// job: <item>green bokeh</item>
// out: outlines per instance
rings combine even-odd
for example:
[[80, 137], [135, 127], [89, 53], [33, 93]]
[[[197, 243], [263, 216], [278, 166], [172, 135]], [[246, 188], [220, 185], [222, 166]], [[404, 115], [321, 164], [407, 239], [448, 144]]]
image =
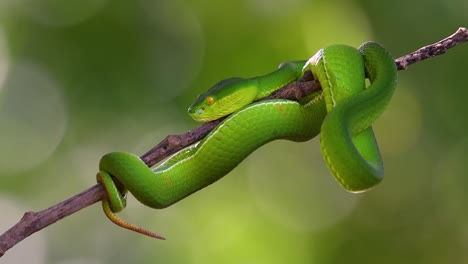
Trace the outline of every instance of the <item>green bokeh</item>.
[[[282, 61], [310, 58], [321, 46], [336, 43], [358, 45], [367, 40], [379, 41], [397, 57], [445, 37], [461, 26], [468, 27], [468, 5], [465, 0], [435, 1], [336, 1], [276, 0], [172, 1], [69, 0], [5, 0], [0, 4], [0, 226], [5, 229], [21, 217], [23, 211], [45, 208], [93, 185], [99, 157], [107, 152], [121, 150], [142, 154], [168, 134], [182, 133], [198, 125], [186, 114], [187, 107], [196, 96], [221, 79], [234, 76], [248, 77], [271, 72]], [[468, 48], [466, 44], [450, 50], [447, 54], [414, 65], [399, 74], [399, 83], [394, 100], [374, 126], [386, 167], [385, 181], [372, 191], [357, 195], [347, 193], [335, 183], [322, 161], [317, 140], [307, 143], [274, 142], [260, 149], [222, 180], [168, 209], [157, 211], [144, 207], [131, 198], [129, 207], [120, 215], [132, 222], [165, 235], [169, 241], [154, 241], [113, 226], [105, 217], [97, 205], [76, 214], [31, 237], [27, 250], [15, 249], [7, 253], [10, 263], [23, 263], [28, 257], [35, 263], [416, 263], [462, 263], [468, 260], [468, 214], [465, 209], [468, 188], [466, 158], [468, 154], [467, 89]]]

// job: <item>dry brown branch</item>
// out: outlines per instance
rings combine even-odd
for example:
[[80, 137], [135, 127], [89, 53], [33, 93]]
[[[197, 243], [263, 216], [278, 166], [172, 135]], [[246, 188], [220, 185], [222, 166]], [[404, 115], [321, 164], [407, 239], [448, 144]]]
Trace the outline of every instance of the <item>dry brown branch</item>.
[[[68, 199], [42, 211], [34, 212], [26, 212], [20, 221], [0, 236], [0, 257], [4, 255], [6, 251], [27, 237], [57, 221], [103, 199], [107, 196], [100, 184], [97, 184], [92, 187]], [[149, 151], [140, 157], [148, 166], [152, 166], [158, 162], [181, 149], [190, 145], [198, 141], [207, 135], [222, 120], [217, 120], [202, 125], [192, 130], [180, 135], [170, 135]], [[410, 65], [434, 56], [444, 54], [448, 49], [460, 44], [468, 41], [468, 30], [465, 28], [459, 28], [454, 34], [442, 40], [430, 45], [421, 48], [407, 55], [405, 55], [395, 60], [398, 70], [404, 70]], [[302, 80], [289, 84], [272, 95], [261, 100], [277, 98], [285, 98], [293, 100], [299, 100], [315, 91], [321, 89], [319, 83], [313, 80], [311, 74], [307, 74]]]

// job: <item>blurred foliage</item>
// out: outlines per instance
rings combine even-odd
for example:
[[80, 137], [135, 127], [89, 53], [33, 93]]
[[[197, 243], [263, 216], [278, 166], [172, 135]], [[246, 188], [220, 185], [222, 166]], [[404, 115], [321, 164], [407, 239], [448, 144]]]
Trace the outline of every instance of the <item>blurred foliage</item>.
[[[1, 0], [0, 6], [0, 226], [3, 231], [19, 219], [24, 211], [45, 208], [93, 185], [100, 156], [107, 152], [121, 150], [142, 154], [168, 134], [181, 133], [197, 125], [186, 113], [186, 108], [196, 96], [221, 79], [234, 76], [254, 76], [270, 72], [282, 61], [308, 58], [324, 45], [342, 43], [356, 46], [367, 40], [375, 40], [383, 44], [397, 57], [445, 37], [467, 23], [468, 2], [461, 0], [394, 1], [256, 0], [193, 1], [49, 0]], [[115, 227], [106, 218], [97, 204], [32, 236], [7, 253], [2, 260], [6, 263], [319, 263], [460, 263], [467, 260], [468, 229], [466, 159], [468, 153], [467, 88], [468, 46], [461, 45], [443, 55], [412, 66], [406, 72], [399, 72], [399, 84], [395, 98], [375, 127], [386, 168], [386, 177], [383, 183], [372, 191], [357, 195], [347, 193], [337, 185], [323, 164], [316, 138], [309, 143], [274, 142], [258, 150], [234, 171], [212, 186], [167, 209], [159, 211], [145, 208], [131, 198], [129, 208], [120, 215], [129, 221], [161, 233], [170, 239], [161, 243]]]

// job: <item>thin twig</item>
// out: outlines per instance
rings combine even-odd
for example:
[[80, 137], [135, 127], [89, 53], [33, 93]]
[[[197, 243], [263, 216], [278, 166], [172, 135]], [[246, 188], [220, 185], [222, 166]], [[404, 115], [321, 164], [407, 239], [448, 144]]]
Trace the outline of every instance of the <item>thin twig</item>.
[[[0, 258], [9, 249], [27, 237], [57, 221], [101, 200], [108, 196], [100, 184], [97, 184], [92, 187], [68, 199], [42, 211], [34, 212], [26, 212], [20, 221], [0, 236]], [[198, 141], [207, 135], [222, 120], [217, 120], [205, 124], [183, 134], [179, 135], [170, 135], [149, 151], [140, 157], [148, 166], [152, 166], [158, 162], [181, 149], [186, 147]], [[442, 40], [430, 45], [421, 48], [407, 55], [401, 57], [395, 60], [398, 70], [402, 70], [407, 69], [409, 65], [413, 64], [431, 57], [443, 54], [450, 48], [468, 41], [468, 30], [465, 28], [459, 28], [454, 34]], [[312, 93], [321, 89], [319, 83], [313, 80], [308, 73], [302, 80], [289, 84], [272, 95], [261, 100], [280, 98], [284, 98], [294, 100], [299, 100]]]
[[411, 53], [401, 57], [395, 60], [396, 65], [398, 70], [405, 70], [410, 65], [423, 60], [436, 56], [444, 54], [447, 50], [455, 46], [468, 41], [468, 32], [467, 28], [460, 27], [456, 32], [446, 38], [439, 41], [433, 44], [425, 46]]

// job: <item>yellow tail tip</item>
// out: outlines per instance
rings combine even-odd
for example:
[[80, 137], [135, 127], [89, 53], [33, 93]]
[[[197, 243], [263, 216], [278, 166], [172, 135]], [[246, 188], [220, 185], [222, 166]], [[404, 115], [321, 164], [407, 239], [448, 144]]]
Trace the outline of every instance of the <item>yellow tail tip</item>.
[[158, 234], [143, 228], [137, 226], [127, 222], [118, 217], [110, 208], [109, 203], [107, 200], [103, 200], [102, 204], [103, 210], [105, 214], [108, 218], [111, 221], [115, 224], [121, 227], [141, 234], [154, 238], [161, 240], [166, 240], [166, 238]]

